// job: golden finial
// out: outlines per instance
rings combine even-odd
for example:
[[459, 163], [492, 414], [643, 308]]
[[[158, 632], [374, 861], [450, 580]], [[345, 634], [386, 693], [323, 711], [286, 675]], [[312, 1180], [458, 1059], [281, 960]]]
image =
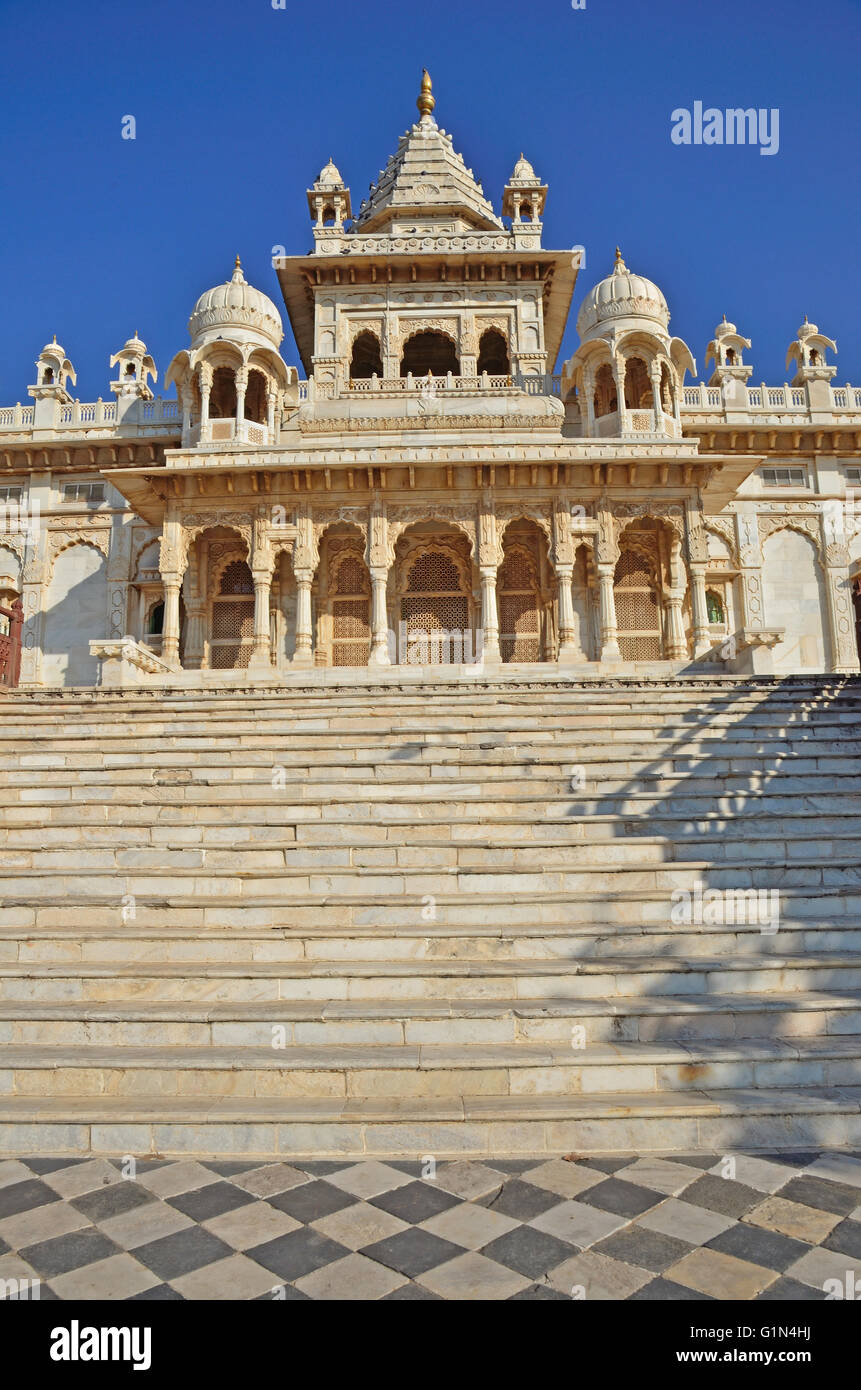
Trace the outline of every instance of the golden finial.
[[427, 69], [423, 69], [420, 97], [417, 100], [417, 106], [422, 118], [426, 116], [430, 117], [435, 107], [436, 102], [432, 94], [432, 84], [430, 76]]
[[238, 253], [235, 258], [235, 269], [241, 269], [241, 261]]

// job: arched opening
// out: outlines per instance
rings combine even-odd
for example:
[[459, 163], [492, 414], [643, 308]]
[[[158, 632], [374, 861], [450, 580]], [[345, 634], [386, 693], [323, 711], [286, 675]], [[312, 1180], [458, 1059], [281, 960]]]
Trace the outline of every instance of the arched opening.
[[519, 216], [520, 220], [531, 220], [532, 214], [532, 204], [525, 200], [520, 203], [519, 210]]
[[333, 226], [335, 223], [335, 209], [333, 204], [328, 204], [323, 207], [321, 218], [323, 226]]
[[663, 660], [663, 635], [659, 577], [660, 571], [659, 540], [657, 531], [625, 532], [621, 539], [621, 554], [616, 566], [614, 583], [619, 645], [622, 659], [628, 661]]
[[235, 418], [237, 401], [234, 369], [222, 366], [214, 370], [210, 395], [209, 412], [211, 418]]
[[821, 361], [819, 351], [811, 348], [809, 356], [810, 365], [815, 366], [819, 365]]
[[730, 366], [735, 365], [736, 359], [736, 354], [734, 349], [730, 348], [726, 350], [726, 365]]
[[626, 360], [625, 377], [625, 404], [629, 409], [646, 408], [651, 408], [653, 402], [650, 378], [645, 362], [639, 357], [633, 357]]
[[211, 609], [209, 666], [214, 669], [231, 669], [248, 667], [253, 645], [254, 590], [252, 573], [246, 560], [232, 557], [217, 574]]
[[616, 412], [618, 407], [616, 384], [610, 365], [604, 362], [598, 370], [595, 379], [595, 389], [594, 398], [596, 418]]
[[510, 364], [506, 340], [502, 332], [496, 328], [489, 328], [482, 333], [479, 344], [479, 351], [477, 367], [479, 375], [485, 372], [489, 375], [498, 376], [508, 376], [510, 371]]
[[422, 331], [413, 335], [405, 345], [400, 367], [400, 377], [405, 377], [410, 373], [415, 376], [426, 376], [429, 372], [434, 376], [444, 376], [450, 372], [455, 376], [460, 376], [460, 365], [457, 356], [454, 342], [444, 334], [436, 331]]
[[398, 625], [398, 662], [409, 664], [434, 665], [474, 661], [474, 622], [477, 615], [477, 595], [473, 592], [472, 565], [469, 542], [463, 532], [446, 529], [430, 521], [411, 525], [398, 542], [396, 563], [393, 573], [393, 617]]
[[362, 553], [348, 541], [331, 541], [329, 548], [331, 612], [332, 624], [332, 665], [339, 667], [367, 667], [370, 652], [370, 578]]
[[497, 596], [501, 654], [503, 662], [537, 662], [545, 659], [545, 589], [547, 581], [547, 551], [545, 537], [534, 521], [523, 518], [511, 523], [505, 530], [503, 541], [503, 560], [497, 572]]
[[146, 636], [161, 636], [163, 632], [165, 606], [163, 601], [158, 601], [150, 610], [147, 617], [146, 630]]
[[380, 341], [376, 334], [369, 330], [364, 330], [354, 339], [350, 367], [350, 380], [367, 380], [375, 376], [382, 378], [383, 368]]
[[43, 384], [52, 384], [54, 379], [53, 369], [49, 367], [45, 367], [43, 374]]
[[267, 420], [267, 381], [265, 376], [260, 370], [252, 368], [249, 372], [245, 399], [244, 414], [245, 419], [256, 423], [265, 424]]
[[774, 670], [778, 673], [821, 672], [828, 669], [830, 650], [825, 585], [814, 542], [805, 534], [786, 527], [770, 534], [763, 544], [762, 586], [766, 627], [784, 629], [784, 637], [773, 649]]

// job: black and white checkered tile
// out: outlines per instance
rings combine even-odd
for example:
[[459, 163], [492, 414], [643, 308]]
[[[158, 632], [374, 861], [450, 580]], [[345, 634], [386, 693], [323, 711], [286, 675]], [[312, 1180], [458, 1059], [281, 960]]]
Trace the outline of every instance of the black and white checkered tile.
[[41, 1299], [619, 1299], [816, 1300], [861, 1290], [861, 1153], [796, 1154], [439, 1162], [432, 1177], [418, 1161], [251, 1163], [187, 1160], [138, 1162], [132, 1174], [117, 1160], [0, 1159], [0, 1288], [10, 1298], [37, 1280]]

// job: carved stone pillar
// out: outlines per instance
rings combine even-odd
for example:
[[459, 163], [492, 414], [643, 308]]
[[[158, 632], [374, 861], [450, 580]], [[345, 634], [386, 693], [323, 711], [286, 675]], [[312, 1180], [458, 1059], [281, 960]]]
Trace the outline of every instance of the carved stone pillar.
[[625, 394], [626, 359], [620, 355], [615, 355], [613, 361], [613, 373], [616, 386], [618, 415], [619, 419], [619, 433], [626, 433], [628, 429], [628, 421]]
[[384, 567], [375, 566], [370, 571], [372, 590], [371, 613], [371, 645], [368, 666], [387, 666], [391, 664], [388, 640], [387, 589], [388, 570]]
[[200, 423], [200, 442], [209, 441], [210, 433], [209, 408], [212, 383], [212, 371], [207, 363], [202, 363], [200, 369], [201, 416]]
[[661, 372], [659, 366], [656, 372], [653, 368], [650, 372], [650, 378], [652, 387], [654, 415], [654, 429], [656, 433], [664, 433], [662, 402], [661, 399]]
[[572, 595], [573, 563], [556, 561], [555, 572], [557, 581], [559, 637], [558, 652], [558, 661], [578, 660], [582, 655], [577, 639], [575, 618]]
[[179, 658], [180, 614], [179, 600], [182, 578], [179, 573], [168, 573], [162, 572], [164, 588], [164, 615], [161, 656], [165, 663], [178, 669], [180, 665]]
[[683, 602], [683, 594], [678, 591], [670, 590], [665, 597], [665, 610], [667, 619], [666, 638], [665, 646], [667, 659], [680, 660], [685, 658], [688, 654], [685, 636], [682, 612]]
[[690, 564], [692, 609], [694, 632], [694, 659], [702, 658], [710, 653], [712, 646], [709, 624], [705, 582], [706, 567], [701, 564]]
[[295, 645], [293, 659], [293, 665], [308, 666], [313, 665], [313, 647], [311, 589], [313, 578], [313, 571], [309, 569], [294, 570], [297, 590]]
[[387, 606], [387, 584], [390, 559], [388, 543], [388, 523], [384, 504], [380, 496], [375, 494], [372, 499], [368, 521], [366, 559], [371, 579], [372, 591], [371, 616], [371, 645], [369, 657], [369, 666], [386, 666], [391, 664], [392, 657], [389, 648], [389, 630]]
[[236, 437], [239, 438], [241, 434], [241, 427], [244, 421], [245, 398], [248, 384], [248, 372], [243, 368], [239, 368], [235, 374], [236, 406], [235, 418], [236, 422]]
[[[584, 372], [581, 384], [581, 389], [585, 397], [585, 422], [586, 436], [595, 437], [594, 388], [594, 380], [591, 372]], [[581, 421], [583, 418], [583, 413], [581, 408]]]
[[180, 396], [182, 407], [182, 442], [183, 446], [187, 445], [189, 440], [191, 429], [191, 422], [193, 406], [193, 394], [190, 383], [186, 383], [181, 389]]
[[501, 662], [497, 592], [497, 570], [495, 566], [482, 566], [480, 570], [481, 586], [481, 597], [482, 657], [485, 664]]
[[601, 639], [601, 661], [617, 661], [622, 659], [618, 641], [618, 629], [614, 590], [615, 564], [598, 563], [597, 568], [599, 584]]

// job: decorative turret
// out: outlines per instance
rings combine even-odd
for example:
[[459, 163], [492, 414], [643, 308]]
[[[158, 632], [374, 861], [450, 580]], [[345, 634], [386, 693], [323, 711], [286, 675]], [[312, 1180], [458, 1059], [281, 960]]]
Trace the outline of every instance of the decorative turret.
[[71, 362], [66, 356], [63, 347], [57, 343], [55, 335], [52, 341], [43, 348], [36, 362], [37, 370], [37, 381], [35, 385], [28, 387], [28, 392], [37, 400], [47, 396], [67, 403], [72, 399], [65, 388], [68, 380], [76, 385], [76, 375]]
[[737, 333], [736, 325], [727, 321], [725, 314], [720, 324], [716, 327], [714, 338], [707, 346], [705, 362], [714, 361], [715, 366], [708, 385], [728, 385], [734, 382], [745, 384], [751, 376], [753, 367], [743, 363], [742, 356], [744, 349], [750, 349], [752, 345], [751, 340], [745, 338]]
[[797, 337], [789, 346], [786, 361], [787, 369], [794, 360], [797, 370], [792, 385], [798, 385], [811, 380], [823, 380], [830, 381], [836, 373], [836, 366], [825, 364], [825, 349], [837, 352], [836, 342], [821, 334], [817, 326], [808, 322], [806, 315], [803, 323], [798, 330]]
[[58, 344], [54, 335], [53, 341], [43, 348], [36, 362], [37, 370], [37, 379], [35, 384], [28, 387], [28, 393], [35, 399], [34, 418], [35, 429], [53, 427], [56, 404], [69, 404], [73, 400], [67, 389], [67, 381], [76, 384], [76, 373], [62, 346]]
[[352, 218], [350, 192], [331, 157], [307, 193], [309, 207], [316, 230], [326, 228], [341, 232], [345, 221]]
[[125, 413], [125, 408], [134, 399], [153, 400], [153, 393], [148, 384], [148, 376], [156, 382], [158, 375], [153, 358], [147, 353], [146, 345], [138, 336], [136, 331], [134, 336], [128, 340], [120, 350], [111, 356], [109, 364], [111, 368], [118, 366], [118, 379], [110, 383], [110, 389], [117, 398], [118, 417]]
[[502, 214], [511, 218], [515, 234], [524, 231], [540, 231], [540, 220], [546, 202], [547, 188], [536, 175], [533, 167], [522, 153], [503, 192]]

